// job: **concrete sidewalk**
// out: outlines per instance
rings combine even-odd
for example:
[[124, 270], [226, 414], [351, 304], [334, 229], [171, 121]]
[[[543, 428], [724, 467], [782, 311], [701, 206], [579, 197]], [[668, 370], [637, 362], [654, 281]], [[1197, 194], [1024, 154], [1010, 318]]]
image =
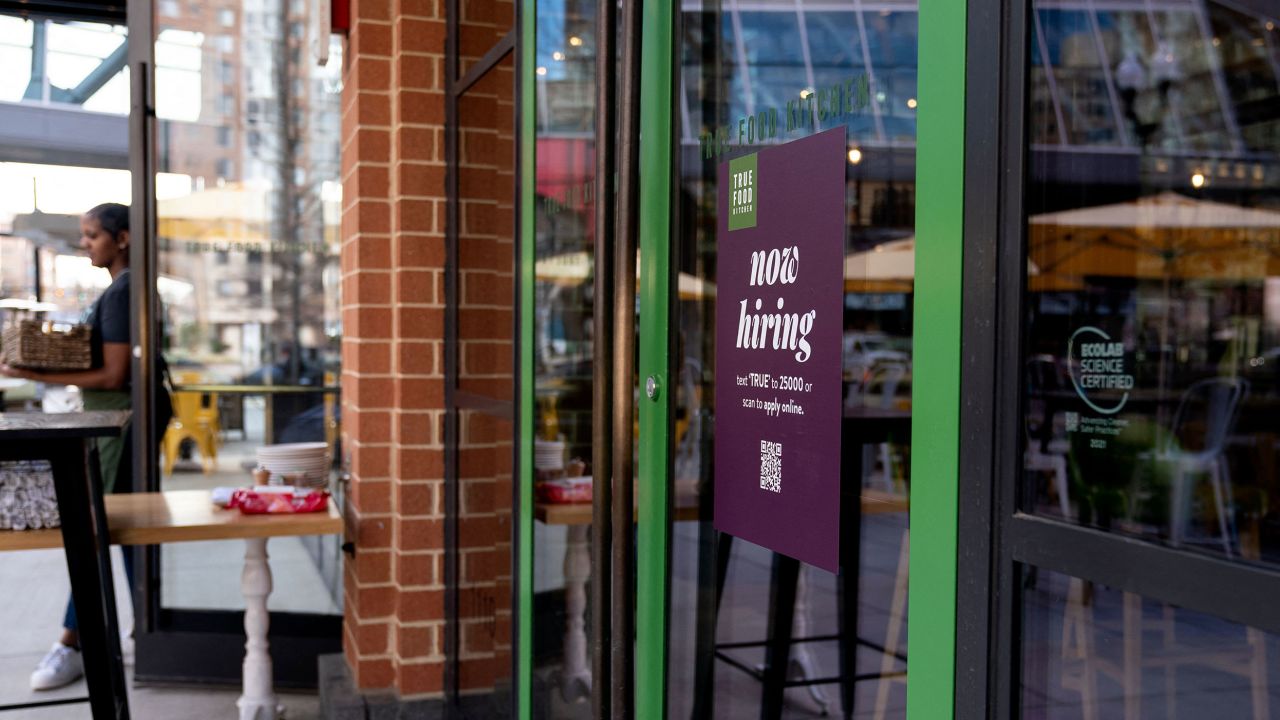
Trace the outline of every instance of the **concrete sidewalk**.
[[[36, 693], [29, 689], [28, 678], [37, 663], [58, 637], [69, 586], [64, 555], [61, 549], [0, 553], [0, 586], [5, 600], [0, 606], [0, 697], [0, 705], [87, 696], [83, 680], [60, 690]], [[181, 718], [195, 720], [237, 717], [236, 701], [240, 692], [233, 688], [208, 688], [134, 687], [130, 668], [130, 705], [132, 717], [142, 720]], [[0, 720], [86, 720], [91, 717], [88, 704], [81, 703], [0, 713]], [[319, 717], [318, 698], [315, 694], [291, 694], [280, 696], [289, 720], [303, 720]], [[126, 631], [133, 626], [129, 602], [124, 590], [125, 582], [117, 548], [113, 550], [116, 573], [117, 604], [121, 614], [121, 626]], [[232, 584], [238, 587], [238, 573], [232, 576]]]

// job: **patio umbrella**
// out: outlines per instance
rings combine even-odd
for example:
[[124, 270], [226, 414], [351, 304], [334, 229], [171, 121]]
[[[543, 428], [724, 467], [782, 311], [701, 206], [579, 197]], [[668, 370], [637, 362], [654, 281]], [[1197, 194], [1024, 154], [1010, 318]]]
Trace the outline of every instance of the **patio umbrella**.
[[[1161, 281], [1164, 298], [1160, 332], [1161, 348], [1168, 342], [1170, 285], [1175, 280], [1209, 280], [1236, 281], [1280, 275], [1280, 212], [1190, 198], [1170, 191], [1127, 202], [1035, 215], [1029, 221], [1028, 261], [1040, 272], [1030, 277], [1029, 289], [1042, 291], [1083, 287], [1088, 277], [1120, 277]], [[1159, 382], [1163, 386], [1165, 378], [1164, 352], [1160, 355]]]
[[1280, 212], [1245, 207], [1190, 198], [1170, 191], [1128, 202], [1040, 214], [1030, 218], [1028, 254], [1044, 283], [1078, 284], [1089, 276], [1149, 279], [1210, 279], [1233, 280], [1266, 277], [1280, 273]]
[[[914, 287], [915, 249], [916, 239], [914, 235], [904, 238], [879, 244], [870, 249], [845, 255], [845, 293], [911, 293]], [[1028, 261], [1028, 273], [1033, 277], [1039, 275], [1040, 269], [1032, 262]]]
[[868, 250], [848, 254], [845, 258], [845, 293], [908, 293], [913, 291], [915, 259], [915, 236], [882, 243]]
[[[578, 251], [544, 257], [535, 261], [535, 277], [538, 281], [556, 285], [571, 286], [583, 284], [590, 280], [593, 269], [593, 259], [587, 251]], [[695, 300], [715, 296], [716, 288], [714, 283], [688, 273], [680, 272], [677, 278], [677, 287], [679, 300]], [[639, 262], [637, 262], [637, 278], [640, 273]]]

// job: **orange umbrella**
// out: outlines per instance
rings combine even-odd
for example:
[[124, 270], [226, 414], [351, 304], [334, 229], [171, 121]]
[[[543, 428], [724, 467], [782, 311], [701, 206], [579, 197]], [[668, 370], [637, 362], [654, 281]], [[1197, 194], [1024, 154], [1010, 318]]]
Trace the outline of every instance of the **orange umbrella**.
[[1207, 279], [1230, 280], [1255, 279], [1280, 274], [1280, 212], [1250, 208], [1189, 198], [1170, 191], [1129, 202], [1034, 215], [1030, 220], [1028, 254], [1040, 275], [1032, 278], [1031, 289], [1062, 289], [1081, 286], [1088, 276], [1152, 279]]

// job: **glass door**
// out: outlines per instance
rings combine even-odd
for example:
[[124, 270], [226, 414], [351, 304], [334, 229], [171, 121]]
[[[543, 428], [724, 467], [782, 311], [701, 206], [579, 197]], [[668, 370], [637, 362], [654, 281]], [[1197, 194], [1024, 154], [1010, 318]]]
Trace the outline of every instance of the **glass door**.
[[[145, 198], [147, 222], [146, 305], [150, 309], [147, 371], [172, 383], [174, 420], [152, 437], [153, 491], [246, 485], [259, 463], [280, 474], [300, 471], [299, 482], [337, 490], [340, 364], [339, 223], [341, 200], [339, 149], [342, 46], [314, 19], [315, 5], [293, 0], [198, 2], [194, 0], [134, 1], [129, 8], [133, 35], [152, 41], [133, 49], [136, 94], [135, 197]], [[178, 544], [148, 549], [144, 575], [145, 610], [137, 638], [139, 679], [232, 680], [239, 677], [243, 646], [243, 603], [238, 580], [244, 543], [225, 541]], [[277, 683], [313, 685], [316, 654], [341, 649], [341, 557], [339, 537], [277, 538], [269, 544], [276, 589], [270, 597]], [[270, 455], [305, 448], [311, 455], [284, 469]], [[291, 450], [268, 447], [296, 443]], [[316, 63], [322, 49], [328, 63]]]
[[[671, 204], [641, 235], [664, 246], [642, 251], [643, 270], [666, 270], [660, 303], [642, 271], [641, 321], [653, 306], [665, 320], [641, 325], [641, 383], [656, 369], [669, 374], [660, 387], [671, 407], [653, 411], [664, 432], [651, 434], [641, 405], [641, 609], [637, 653], [645, 652], [646, 630], [659, 629], [666, 674], [651, 686], [660, 694], [652, 709], [673, 718], [850, 716], [905, 717], [908, 664], [906, 609], [910, 547], [912, 391], [915, 322], [917, 37], [918, 7], [911, 2], [692, 0], [673, 9], [674, 36], [665, 51], [675, 62], [666, 126], [671, 145], [656, 151], [674, 166], [670, 187], [651, 188], [650, 202]], [[833, 149], [842, 221], [835, 236], [842, 280], [835, 285], [839, 351], [838, 411], [831, 416], [840, 440], [835, 502], [840, 504], [839, 529], [827, 539], [841, 555], [837, 572], [718, 530], [718, 512], [744, 499], [717, 474], [717, 444], [736, 441], [717, 420], [728, 397], [716, 382], [728, 356], [742, 351], [718, 341], [717, 304], [737, 301], [719, 290], [729, 277], [724, 214], [731, 211], [723, 183], [739, 161], [795, 151], [799, 143], [833, 129], [843, 137]], [[761, 451], [761, 482], [751, 493], [796, 492], [814, 479], [775, 444]], [[661, 624], [645, 625], [643, 607], [659, 582], [666, 584]], [[660, 486], [657, 528], [646, 533], [644, 492]], [[647, 459], [665, 462], [666, 472], [642, 467]], [[644, 574], [655, 555], [666, 564]], [[645, 124], [646, 142], [662, 127]], [[654, 344], [669, 355], [647, 356]], [[646, 453], [646, 442], [666, 444]], [[762, 204], [754, 213], [777, 212]]]

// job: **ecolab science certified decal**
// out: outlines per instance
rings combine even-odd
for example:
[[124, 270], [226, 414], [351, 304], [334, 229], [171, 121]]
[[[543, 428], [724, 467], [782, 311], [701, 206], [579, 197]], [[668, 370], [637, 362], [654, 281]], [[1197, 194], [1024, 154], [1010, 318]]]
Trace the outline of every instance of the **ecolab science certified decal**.
[[841, 383], [845, 226], [845, 129], [841, 127], [719, 164], [716, 374], [714, 525], [717, 529], [835, 573], [839, 565], [840, 497]]
[[1088, 445], [1091, 450], [1107, 449], [1110, 439], [1116, 437], [1130, 424], [1128, 419], [1117, 416], [1127, 404], [1134, 386], [1134, 378], [1125, 346], [1102, 329], [1092, 326], [1081, 326], [1069, 337], [1067, 345], [1067, 368], [1074, 391], [1092, 413], [1065, 412], [1065, 430], [1070, 434], [1082, 433], [1090, 436]]

